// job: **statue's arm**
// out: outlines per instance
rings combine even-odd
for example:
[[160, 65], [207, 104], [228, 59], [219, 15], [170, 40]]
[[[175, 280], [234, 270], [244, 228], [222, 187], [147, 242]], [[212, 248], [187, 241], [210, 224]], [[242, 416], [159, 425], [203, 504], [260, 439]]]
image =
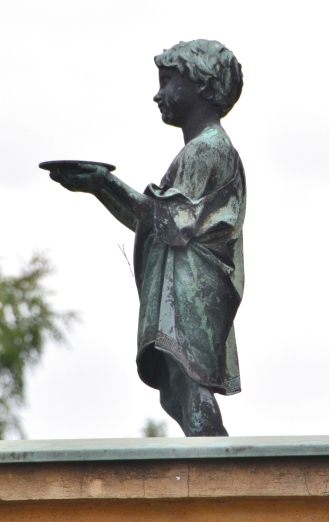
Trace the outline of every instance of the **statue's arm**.
[[121, 223], [128, 228], [134, 232], [136, 229], [137, 224], [137, 220], [135, 216], [131, 210], [118, 202], [113, 196], [110, 191], [104, 189], [95, 194], [97, 198], [114, 217]]
[[152, 226], [154, 221], [154, 207], [155, 203], [152, 197], [142, 194], [132, 188], [111, 173], [104, 167], [84, 164], [80, 168], [80, 172], [57, 169], [50, 172], [50, 177], [67, 189], [73, 191], [77, 191], [90, 193], [97, 197], [100, 202], [123, 224], [135, 232], [137, 222], [140, 221], [147, 225]]
[[140, 221], [147, 225], [153, 226], [154, 220], [154, 207], [155, 203], [153, 198], [140, 193], [126, 184], [117, 177], [110, 173], [105, 178], [102, 185], [94, 194], [117, 219], [129, 228], [134, 230], [138, 221]]
[[153, 185], [149, 185], [148, 189], [153, 195], [155, 199], [155, 209], [154, 226], [156, 236], [166, 243], [173, 246], [185, 246], [193, 239], [210, 236], [218, 242], [230, 238], [236, 238], [241, 232], [245, 209], [245, 189], [243, 168], [241, 162], [237, 162], [230, 178], [224, 181], [220, 177], [214, 190], [197, 199], [192, 199], [177, 190], [169, 189], [165, 191], [159, 189]]

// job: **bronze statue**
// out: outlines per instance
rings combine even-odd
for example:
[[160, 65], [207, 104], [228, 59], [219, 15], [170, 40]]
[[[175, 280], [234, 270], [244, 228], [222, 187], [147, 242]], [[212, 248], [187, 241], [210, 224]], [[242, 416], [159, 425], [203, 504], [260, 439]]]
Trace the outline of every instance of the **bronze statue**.
[[239, 98], [243, 85], [241, 67], [231, 51], [216, 41], [197, 40], [189, 42], [181, 42], [154, 58], [159, 71], [160, 88], [154, 99], [160, 110], [164, 123], [182, 128], [185, 145], [170, 165], [159, 186], [149, 183], [143, 195], [132, 189], [111, 173], [114, 167], [96, 163], [60, 162], [43, 167], [49, 169], [51, 178], [70, 190], [93, 193], [117, 219], [136, 234], [134, 258], [136, 282], [140, 298], [137, 365], [140, 377], [148, 385], [160, 391], [160, 402], [165, 411], [178, 422], [186, 436], [208, 436], [227, 435], [214, 394], [230, 395], [240, 391], [240, 380], [233, 321], [242, 297], [244, 279], [242, 241], [242, 228], [245, 211], [245, 179], [241, 160], [220, 122]]

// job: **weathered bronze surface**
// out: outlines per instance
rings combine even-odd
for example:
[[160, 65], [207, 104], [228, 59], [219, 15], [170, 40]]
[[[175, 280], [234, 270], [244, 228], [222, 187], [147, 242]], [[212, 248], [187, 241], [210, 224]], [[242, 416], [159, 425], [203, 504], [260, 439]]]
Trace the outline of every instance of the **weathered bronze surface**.
[[88, 192], [95, 195], [117, 219], [136, 234], [134, 260], [136, 281], [140, 299], [137, 364], [140, 377], [146, 384], [159, 390], [161, 405], [180, 425], [186, 436], [204, 436], [227, 435], [213, 392], [228, 395], [240, 392], [240, 380], [233, 321], [242, 297], [244, 279], [242, 241], [242, 228], [245, 211], [245, 179], [241, 160], [220, 122], [239, 98], [242, 87], [241, 67], [232, 53], [217, 41], [197, 40], [178, 44], [155, 58], [159, 73], [160, 88], [153, 100], [158, 104], [164, 123], [182, 128], [185, 145], [173, 161], [158, 186], [151, 183], [141, 195], [118, 178], [104, 165], [79, 163], [72, 171], [59, 165], [49, 168], [51, 178], [70, 190]]

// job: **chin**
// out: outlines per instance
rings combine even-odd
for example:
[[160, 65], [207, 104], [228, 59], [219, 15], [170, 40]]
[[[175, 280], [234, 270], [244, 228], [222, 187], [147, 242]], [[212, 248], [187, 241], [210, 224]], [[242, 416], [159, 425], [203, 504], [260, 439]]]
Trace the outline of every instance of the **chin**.
[[163, 113], [162, 114], [162, 121], [167, 124], [171, 124], [171, 118], [167, 115], [169, 114]]
[[162, 117], [162, 121], [167, 124], [172, 125], [173, 123], [173, 115], [170, 110], [166, 110], [164, 109], [161, 113]]
[[177, 122], [172, 115], [164, 113], [162, 113], [162, 121], [166, 124], [177, 127], [181, 127], [180, 123]]

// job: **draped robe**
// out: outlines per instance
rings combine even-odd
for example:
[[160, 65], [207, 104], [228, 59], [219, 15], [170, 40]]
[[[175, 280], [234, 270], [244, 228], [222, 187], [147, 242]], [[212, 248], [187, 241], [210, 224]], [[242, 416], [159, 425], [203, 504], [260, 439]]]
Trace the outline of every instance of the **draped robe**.
[[218, 125], [206, 129], [182, 149], [170, 166], [159, 186], [150, 183], [144, 193], [154, 199], [154, 226], [137, 223], [134, 256], [135, 274], [140, 300], [137, 365], [140, 378], [151, 387], [160, 388], [162, 352], [171, 357], [192, 380], [224, 395], [240, 392], [240, 377], [233, 321], [242, 297], [244, 280], [242, 240], [242, 228], [245, 212], [245, 181], [242, 162], [224, 130]]

